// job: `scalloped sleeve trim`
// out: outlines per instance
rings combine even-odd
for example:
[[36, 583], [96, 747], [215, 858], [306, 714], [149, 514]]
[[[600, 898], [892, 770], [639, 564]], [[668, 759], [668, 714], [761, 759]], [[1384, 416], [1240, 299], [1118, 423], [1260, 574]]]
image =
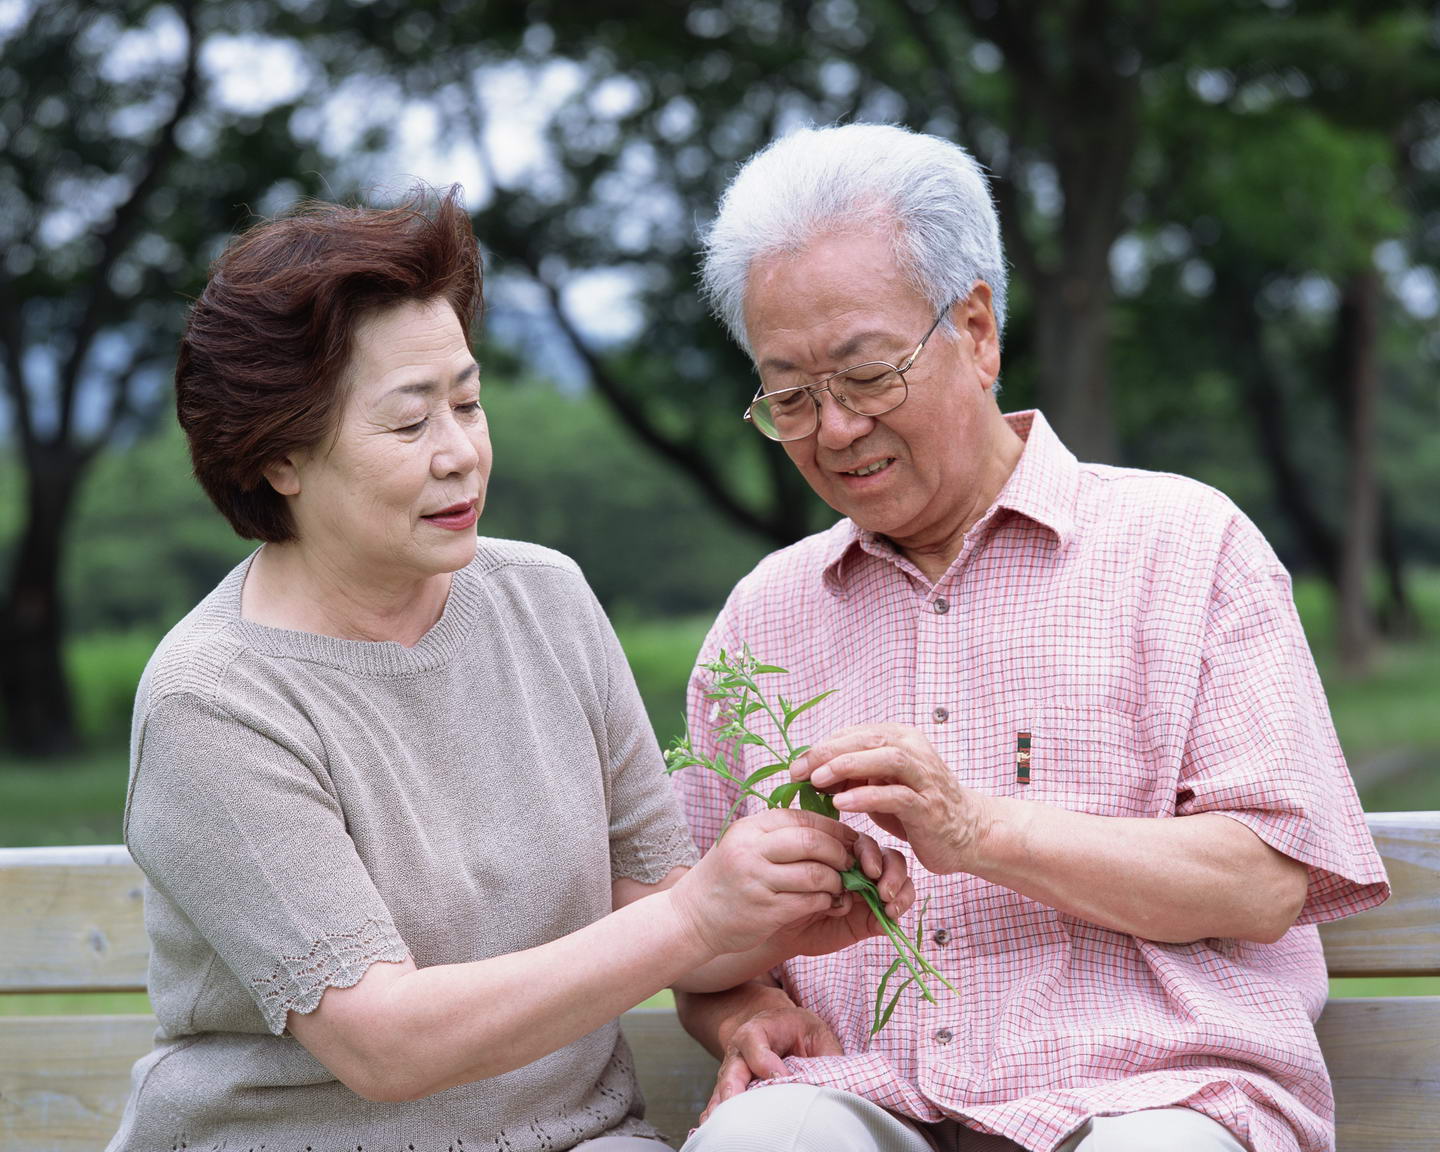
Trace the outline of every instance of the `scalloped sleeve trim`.
[[356, 931], [327, 934], [317, 939], [303, 955], [282, 957], [269, 974], [251, 981], [253, 995], [271, 1032], [277, 1036], [284, 1033], [288, 1012], [307, 1014], [315, 1010], [328, 987], [348, 988], [357, 984], [371, 965], [378, 961], [400, 962], [410, 957], [409, 949], [391, 921], [370, 918]]
[[643, 884], [658, 884], [675, 867], [692, 867], [698, 860], [698, 853], [688, 832], [682, 825], [671, 825], [661, 835], [629, 838], [611, 844], [611, 879], [628, 878]]

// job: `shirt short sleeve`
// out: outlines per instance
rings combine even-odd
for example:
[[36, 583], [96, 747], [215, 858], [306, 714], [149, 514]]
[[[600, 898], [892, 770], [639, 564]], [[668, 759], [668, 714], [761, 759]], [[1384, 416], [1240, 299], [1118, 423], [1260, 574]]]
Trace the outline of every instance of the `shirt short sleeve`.
[[288, 1012], [313, 1012], [327, 987], [353, 987], [374, 961], [403, 961], [410, 953], [346, 831], [344, 812], [327, 785], [324, 767], [302, 741], [261, 716], [239, 717], [221, 705], [186, 692], [158, 700], [145, 717], [139, 735], [126, 818], [126, 841], [132, 855], [153, 886], [185, 916], [253, 998], [272, 1034], [284, 1033]]
[[1273, 571], [1251, 575], [1212, 603], [1204, 642], [1197, 702], [1182, 761], [1176, 815], [1219, 812], [1248, 826], [1268, 844], [1309, 867], [1309, 893], [1296, 923], [1319, 923], [1359, 912], [1386, 900], [1389, 887], [1332, 724], [1323, 690], [1291, 597], [1289, 579], [1277, 564]]

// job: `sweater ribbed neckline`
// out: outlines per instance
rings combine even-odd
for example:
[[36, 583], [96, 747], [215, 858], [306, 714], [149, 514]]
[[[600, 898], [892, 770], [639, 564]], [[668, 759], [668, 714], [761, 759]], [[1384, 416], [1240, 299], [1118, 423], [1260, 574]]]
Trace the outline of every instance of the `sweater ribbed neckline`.
[[216, 611], [222, 615], [224, 630], [260, 655], [312, 662], [360, 676], [389, 677], [434, 671], [447, 664], [472, 631], [479, 616], [480, 592], [477, 571], [494, 565], [483, 546], [470, 564], [454, 573], [440, 618], [413, 646], [407, 647], [397, 642], [354, 640], [260, 624], [242, 617], [242, 585], [259, 548], [233, 569], [217, 587], [213, 600]]

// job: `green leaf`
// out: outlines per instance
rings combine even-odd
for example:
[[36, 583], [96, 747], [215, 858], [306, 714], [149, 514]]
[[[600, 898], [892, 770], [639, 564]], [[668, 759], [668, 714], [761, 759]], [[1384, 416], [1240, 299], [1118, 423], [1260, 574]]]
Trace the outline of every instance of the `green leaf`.
[[[915, 976], [909, 976], [896, 990], [889, 1004], [878, 1018], [873, 1027], [871, 1034], [875, 1035], [883, 1029], [889, 1021], [899, 1003], [902, 994], [909, 985], [915, 982]], [[896, 966], [900, 963], [897, 959]]]
[[768, 802], [771, 808], [788, 808], [802, 786], [803, 782], [789, 782], [778, 787], [770, 794]]
[[789, 767], [787, 763], [782, 762], [766, 766], [754, 772], [745, 779], [745, 783], [752, 787], [758, 783], [775, 775]]
[[835, 819], [839, 817], [831, 796], [820, 792], [806, 781], [800, 782], [799, 798], [802, 809]]
[[750, 669], [752, 674], [788, 674], [787, 670], [777, 666], [758, 664]]
[[837, 691], [836, 689], [830, 689], [797, 706], [786, 714], [786, 719], [787, 723], [791, 721], [797, 716], [820, 702]]

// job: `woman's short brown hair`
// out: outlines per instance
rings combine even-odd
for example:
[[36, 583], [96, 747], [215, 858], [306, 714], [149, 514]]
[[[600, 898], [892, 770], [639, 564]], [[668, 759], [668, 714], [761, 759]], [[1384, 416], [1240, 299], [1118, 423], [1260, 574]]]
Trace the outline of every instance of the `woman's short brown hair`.
[[178, 419], [188, 438], [194, 472], [202, 487], [240, 536], [272, 543], [295, 538], [287, 504], [265, 479], [263, 469], [294, 451], [320, 444], [333, 429], [344, 397], [343, 381], [359, 322], [374, 310], [409, 301], [423, 302], [443, 297], [451, 304], [469, 342], [472, 322], [481, 305], [482, 266], [470, 221], [453, 186], [443, 197], [417, 188], [403, 205], [385, 210], [309, 201], [234, 238], [213, 265], [208, 284], [190, 312], [180, 344], [175, 383]]

